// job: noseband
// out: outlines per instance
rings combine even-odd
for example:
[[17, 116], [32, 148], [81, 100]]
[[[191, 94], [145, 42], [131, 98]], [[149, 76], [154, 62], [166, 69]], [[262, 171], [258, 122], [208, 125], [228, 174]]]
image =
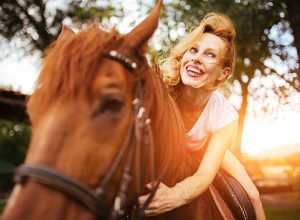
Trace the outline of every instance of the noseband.
[[[148, 112], [143, 105], [143, 98], [142, 83], [140, 79], [136, 85], [135, 97], [132, 103], [132, 109], [128, 131], [124, 141], [119, 151], [110, 168], [104, 177], [99, 187], [92, 189], [73, 178], [64, 174], [56, 169], [43, 165], [36, 165], [22, 164], [17, 170], [14, 178], [16, 183], [24, 185], [28, 179], [44, 185], [67, 195], [97, 215], [97, 219], [118, 219], [124, 215], [126, 206], [128, 206], [128, 192], [129, 186], [132, 180], [132, 167], [135, 166], [136, 182], [136, 195], [140, 195], [143, 187], [141, 168], [141, 157], [142, 149], [148, 146], [150, 153], [149, 165], [151, 170], [151, 180], [155, 181], [155, 159], [154, 144], [151, 125], [151, 121], [148, 117]], [[128, 152], [123, 171], [119, 188], [114, 199], [114, 205], [111, 213], [108, 202], [107, 193], [109, 185], [117, 170], [121, 162], [126, 157], [126, 152]], [[132, 72], [137, 69], [137, 64], [130, 59], [116, 51], [112, 50], [105, 54], [104, 57], [118, 62]], [[137, 209], [135, 216], [138, 220], [141, 217], [154, 196], [159, 184], [159, 181], [154, 187], [142, 208], [140, 208], [137, 199], [135, 201]]]

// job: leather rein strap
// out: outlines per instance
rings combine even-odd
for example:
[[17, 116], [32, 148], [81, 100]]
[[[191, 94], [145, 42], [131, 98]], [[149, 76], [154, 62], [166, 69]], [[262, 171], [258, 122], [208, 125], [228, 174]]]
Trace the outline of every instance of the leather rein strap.
[[[54, 189], [67, 195], [87, 208], [96, 215], [98, 219], [118, 219], [125, 214], [125, 209], [128, 204], [128, 191], [132, 178], [132, 165], [134, 160], [135, 170], [137, 182], [136, 185], [136, 195], [140, 195], [142, 187], [142, 174], [140, 169], [141, 165], [141, 151], [145, 146], [149, 146], [150, 152], [150, 159], [149, 163], [151, 176], [151, 180], [154, 181], [156, 177], [155, 168], [155, 151], [151, 125], [151, 121], [147, 116], [148, 113], [143, 105], [143, 99], [142, 82], [140, 79], [136, 86], [135, 98], [132, 103], [133, 107], [132, 114], [130, 119], [129, 128], [124, 141], [113, 163], [103, 179], [99, 187], [93, 190], [89, 187], [53, 168], [44, 165], [22, 164], [17, 170], [14, 178], [16, 183], [24, 185], [29, 179]], [[106, 193], [111, 181], [119, 167], [119, 166], [128, 151], [125, 165], [121, 179], [120, 186], [116, 194], [114, 201], [114, 206], [110, 214], [109, 209], [108, 201]], [[132, 72], [137, 68], [137, 64], [130, 59], [115, 51], [110, 51], [103, 56], [118, 62]], [[141, 209], [137, 203], [138, 211], [137, 209], [136, 218], [141, 218], [154, 196], [159, 184], [159, 180]]]

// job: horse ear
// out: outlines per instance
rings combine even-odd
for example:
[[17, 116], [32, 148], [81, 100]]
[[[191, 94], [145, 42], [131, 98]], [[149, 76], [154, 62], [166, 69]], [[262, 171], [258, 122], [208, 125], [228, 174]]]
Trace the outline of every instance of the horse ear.
[[133, 47], [142, 47], [149, 39], [152, 36], [156, 29], [158, 25], [159, 20], [159, 16], [162, 3], [162, 0], [159, 0], [155, 7], [148, 16], [145, 20], [144, 20], [130, 32], [125, 36], [125, 38], [126, 42], [130, 44]]
[[71, 29], [66, 26], [63, 25], [62, 29], [57, 39], [57, 41], [61, 41], [75, 34]]

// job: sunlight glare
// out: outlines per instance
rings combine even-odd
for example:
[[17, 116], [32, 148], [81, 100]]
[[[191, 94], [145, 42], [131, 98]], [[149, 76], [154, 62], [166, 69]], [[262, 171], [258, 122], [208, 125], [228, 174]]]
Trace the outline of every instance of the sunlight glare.
[[299, 128], [300, 122], [300, 114], [295, 112], [287, 112], [284, 117], [280, 119], [268, 122], [264, 121], [259, 121], [256, 119], [251, 118], [247, 118], [245, 125], [242, 141], [242, 152], [253, 156], [263, 152], [269, 149], [274, 149], [279, 147], [283, 147], [290, 144], [300, 144]]

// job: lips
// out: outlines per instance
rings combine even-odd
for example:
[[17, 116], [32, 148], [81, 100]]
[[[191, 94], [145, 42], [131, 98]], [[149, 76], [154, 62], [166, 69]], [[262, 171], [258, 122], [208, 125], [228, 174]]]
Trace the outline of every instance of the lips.
[[199, 77], [203, 75], [204, 74], [203, 70], [201, 70], [198, 66], [194, 65], [187, 65], [185, 69], [186, 69], [187, 75], [191, 77]]

